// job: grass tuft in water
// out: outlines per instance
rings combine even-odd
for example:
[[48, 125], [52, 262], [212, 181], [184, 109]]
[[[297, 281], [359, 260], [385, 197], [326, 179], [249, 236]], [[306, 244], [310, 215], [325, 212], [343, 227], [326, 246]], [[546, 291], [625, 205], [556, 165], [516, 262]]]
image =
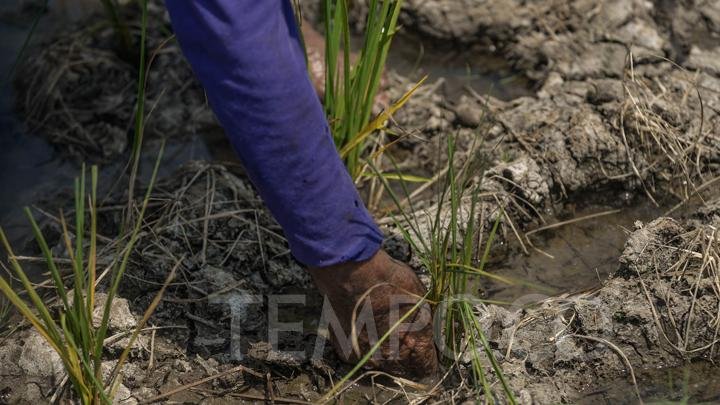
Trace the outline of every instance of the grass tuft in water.
[[[513, 392], [508, 386], [501, 367], [494, 355], [479, 320], [477, 306], [482, 301], [472, 295], [472, 281], [480, 277], [489, 277], [507, 283], [511, 281], [487, 271], [486, 267], [503, 212], [495, 212], [495, 220], [483, 245], [482, 240], [483, 228], [479, 213], [480, 203], [480, 185], [477, 179], [482, 178], [475, 161], [477, 141], [470, 147], [465, 164], [457, 169], [455, 137], [451, 136], [447, 138], [448, 170], [437, 198], [437, 203], [422, 223], [410, 205], [411, 212], [407, 212], [396, 194], [383, 177], [384, 187], [400, 212], [395, 218], [397, 227], [431, 277], [428, 301], [434, 303], [435, 333], [443, 332], [440, 349], [454, 358], [445, 357], [451, 362], [464, 353], [468, 354], [475, 384], [480, 390], [486, 402], [494, 402], [497, 395], [486, 373], [486, 366], [490, 367], [508, 403], [516, 403]], [[409, 196], [405, 182], [401, 181], [405, 194]]]

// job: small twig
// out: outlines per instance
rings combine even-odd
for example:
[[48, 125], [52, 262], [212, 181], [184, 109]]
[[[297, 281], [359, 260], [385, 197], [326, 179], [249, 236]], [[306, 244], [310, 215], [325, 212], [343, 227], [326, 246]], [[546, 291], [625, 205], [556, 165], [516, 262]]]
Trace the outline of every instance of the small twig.
[[150, 355], [147, 368], [148, 371], [152, 370], [154, 367], [155, 342], [156, 334], [156, 329], [153, 329], [151, 334], [150, 345], [149, 352], [150, 350]]

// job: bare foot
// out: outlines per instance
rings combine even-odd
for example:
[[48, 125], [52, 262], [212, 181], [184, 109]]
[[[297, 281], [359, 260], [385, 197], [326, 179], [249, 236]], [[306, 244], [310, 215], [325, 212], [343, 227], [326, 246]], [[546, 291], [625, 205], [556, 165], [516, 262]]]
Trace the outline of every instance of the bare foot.
[[[414, 272], [405, 264], [393, 259], [381, 249], [374, 257], [367, 261], [358, 263], [346, 263], [340, 265], [309, 270], [320, 292], [327, 296], [343, 330], [339, 331], [331, 326], [330, 337], [336, 351], [344, 361], [355, 362], [401, 317], [412, 308], [426, 291]], [[370, 366], [397, 375], [420, 377], [433, 376], [438, 370], [438, 361], [433, 336], [430, 306], [425, 304], [398, 327], [372, 358]], [[359, 355], [348, 345], [354, 311], [357, 316]], [[356, 302], [363, 299], [355, 312]]]

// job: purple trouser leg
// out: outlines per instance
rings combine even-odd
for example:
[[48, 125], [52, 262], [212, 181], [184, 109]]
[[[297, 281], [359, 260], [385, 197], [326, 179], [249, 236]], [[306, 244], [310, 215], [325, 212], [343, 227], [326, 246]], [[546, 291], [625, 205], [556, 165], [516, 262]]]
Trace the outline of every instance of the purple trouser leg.
[[213, 109], [261, 196], [284, 231], [294, 256], [305, 265], [318, 267], [368, 259], [376, 253], [382, 241], [382, 234], [367, 211], [337, 153], [320, 103], [308, 77], [303, 53], [289, 0], [166, 0], [175, 33], [183, 51], [204, 88]]

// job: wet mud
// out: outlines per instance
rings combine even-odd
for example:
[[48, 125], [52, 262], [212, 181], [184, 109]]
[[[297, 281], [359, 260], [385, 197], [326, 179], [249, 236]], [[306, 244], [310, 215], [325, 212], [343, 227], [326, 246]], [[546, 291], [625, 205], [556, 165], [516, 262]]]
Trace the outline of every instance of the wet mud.
[[[708, 219], [707, 210], [697, 214], [704, 220], [689, 219], [681, 222], [663, 216], [646, 224], [639, 222], [627, 241], [617, 269], [600, 287], [577, 294], [566, 294], [544, 300], [530, 308], [515, 311], [493, 306], [482, 307], [478, 310], [485, 315], [486, 324], [509, 381], [518, 393], [522, 403], [547, 403], [570, 402], [589, 394], [619, 376], [633, 381], [636, 370], [649, 370], [680, 366], [688, 362], [716, 360], [718, 298], [716, 257], [718, 250], [716, 219]], [[624, 400], [632, 403], [635, 387], [627, 383], [628, 391]]]

